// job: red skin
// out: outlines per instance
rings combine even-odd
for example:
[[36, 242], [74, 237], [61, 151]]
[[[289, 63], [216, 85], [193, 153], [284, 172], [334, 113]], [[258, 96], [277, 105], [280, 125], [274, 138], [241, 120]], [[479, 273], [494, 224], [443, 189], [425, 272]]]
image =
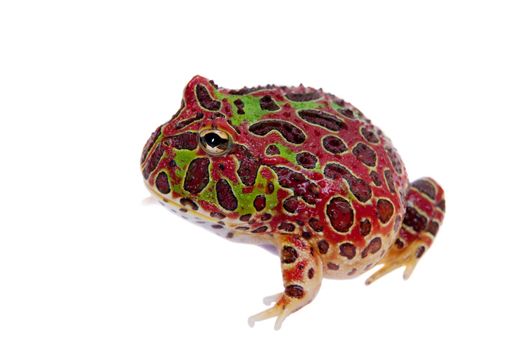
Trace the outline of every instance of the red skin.
[[[302, 86], [293, 88], [270, 86], [246, 93], [254, 98], [265, 111], [256, 121], [243, 120], [237, 127], [229, 123], [236, 115], [232, 109], [240, 107], [230, 103], [228, 97], [219, 102], [219, 96], [238, 95], [227, 89], [219, 88], [203, 77], [196, 76], [185, 87], [182, 109], [163, 126], [158, 141], [155, 133], [145, 147], [143, 173], [150, 188], [166, 189], [164, 200], [177, 204], [191, 199], [222, 228], [224, 219], [231, 228], [230, 238], [235, 235], [255, 237], [257, 243], [274, 245], [280, 253], [285, 290], [278, 298], [274, 307], [253, 317], [250, 322], [278, 316], [276, 328], [287, 315], [305, 305], [314, 298], [323, 277], [347, 278], [356, 276], [380, 262], [385, 265], [366, 282], [371, 282], [396, 267], [407, 265], [412, 271], [417, 261], [430, 246], [444, 215], [444, 192], [431, 178], [421, 179], [419, 184], [409, 185], [404, 165], [389, 139], [353, 106], [330, 94]], [[195, 140], [186, 138], [209, 128], [229, 134], [232, 145], [227, 154], [214, 156], [195, 144]], [[179, 147], [163, 143], [166, 138], [181, 140], [195, 153], [199, 166], [185, 169], [182, 179], [177, 173], [177, 165], [170, 165]], [[320, 171], [278, 155], [266, 155], [266, 148], [271, 145], [283, 145], [294, 154], [308, 152], [315, 155]], [[250, 184], [257, 174], [273, 183], [278, 198], [275, 207], [262, 209], [258, 206], [271, 191], [261, 183]], [[222, 187], [216, 191], [218, 203], [211, 203], [199, 197], [198, 193], [208, 186], [207, 180]], [[317, 94], [315, 109], [296, 104], [297, 94]], [[246, 213], [246, 200], [256, 194], [250, 218], [239, 218]], [[189, 177], [192, 187], [177, 194], [171, 189], [180, 187]], [[236, 186], [239, 197], [239, 183], [245, 197], [237, 199], [229, 187]], [[297, 206], [293, 214], [288, 212], [284, 206], [285, 200]], [[366, 219], [371, 228], [361, 233], [361, 222]], [[244, 212], [240, 212], [235, 200], [244, 202]], [[276, 130], [267, 130], [284, 122], [286, 127]], [[278, 121], [260, 126], [264, 120]], [[166, 176], [160, 172], [166, 172], [171, 182], [168, 186]], [[390, 172], [392, 184], [388, 180], [385, 172]], [[309, 219], [318, 219], [318, 224], [310, 223]], [[397, 250], [390, 248], [395, 239]], [[154, 181], [164, 178], [160, 186]], [[315, 230], [318, 225], [322, 227], [321, 233]], [[165, 156], [157, 162], [159, 153]], [[435, 191], [430, 196], [424, 191]], [[269, 214], [271, 219], [261, 220]], [[207, 158], [210, 164], [206, 171]]]
[[[319, 217], [325, 239], [333, 243], [349, 241], [361, 250], [367, 243], [359, 232], [359, 219], [368, 218], [372, 224], [371, 232], [384, 236], [393, 234], [394, 219], [382, 226], [376, 218], [375, 198], [388, 198], [394, 206], [394, 216], [403, 215], [404, 209], [399, 191], [392, 194], [386, 185], [386, 180], [381, 176], [382, 186], [375, 186], [369, 174], [371, 169], [357, 159], [351, 151], [353, 145], [360, 141], [372, 148], [377, 155], [376, 172], [382, 174], [385, 168], [391, 169], [397, 187], [402, 191], [407, 187], [407, 178], [403, 167], [401, 175], [395, 172], [384, 147], [391, 147], [390, 140], [379, 135], [380, 142], [376, 144], [369, 143], [358, 130], [369, 123], [366, 118], [350, 119], [337, 112], [331, 105], [337, 98], [323, 93], [321, 98], [322, 110], [335, 115], [346, 123], [347, 128], [334, 132], [307, 122], [299, 117], [289, 102], [285, 103], [281, 110], [264, 116], [260, 119], [280, 119], [290, 122], [301, 129], [307, 137], [305, 141], [299, 145], [286, 142], [278, 132], [271, 132], [263, 136], [258, 136], [248, 131], [249, 123], [243, 123], [237, 127], [241, 135], [226, 121], [233, 116], [232, 108], [226, 99], [222, 100], [220, 112], [227, 118], [214, 118], [215, 113], [204, 108], [197, 101], [194, 89], [197, 84], [205, 85], [215, 100], [214, 88], [206, 78], [198, 76], [191, 80], [184, 92], [185, 106], [178, 116], [163, 126], [162, 131], [166, 137], [189, 131], [197, 132], [203, 128], [210, 127], [218, 128], [232, 135], [234, 144], [244, 144], [256, 158], [261, 159], [263, 165], [283, 165], [303, 174], [319, 186], [321, 193], [315, 206], [308, 205], [301, 200], [296, 214], [287, 213], [282, 207], [282, 200], [289, 196], [289, 189], [279, 192], [280, 204], [272, 211], [273, 219], [265, 224], [270, 226], [270, 232], [275, 231], [281, 222], [299, 220], [305, 222], [311, 217]], [[347, 183], [342, 179], [330, 179], [319, 173], [300, 167], [279, 156], [268, 156], [264, 153], [269, 144], [284, 144], [296, 153], [306, 150], [317, 155], [321, 168], [329, 162], [341, 163], [356, 176], [369, 184], [372, 191], [371, 199], [366, 204], [355, 200], [351, 202], [355, 213], [353, 226], [349, 233], [343, 234], [334, 230], [325, 214], [325, 208], [330, 199], [337, 195], [348, 199], [349, 193]], [[228, 179], [233, 183], [238, 183], [239, 179], [236, 173], [236, 158], [232, 155], [217, 157], [209, 157], [211, 161], [211, 180], [216, 181], [222, 178]], [[343, 154], [333, 155], [322, 148], [322, 138], [327, 135], [338, 135], [350, 149]], [[287, 101], [284, 95], [291, 91], [298, 92], [305, 91], [305, 88], [277, 88], [259, 90], [250, 95], [255, 96], [269, 95], [276, 101]], [[200, 120], [181, 128], [176, 127], [179, 122], [195, 117], [199, 112], [205, 116]], [[201, 205], [217, 210], [217, 206], [201, 201]], [[244, 193], [253, 192], [253, 186], [245, 186]], [[206, 157], [206, 153], [200, 148], [196, 155]], [[240, 215], [228, 212], [227, 217], [235, 218]], [[230, 90], [219, 88], [220, 93], [227, 94]], [[356, 109], [350, 104], [345, 102], [345, 108]], [[264, 174], [269, 175], [269, 168], [263, 167]], [[224, 168], [219, 170], [218, 163], [222, 163]], [[165, 167], [160, 163], [159, 168]]]

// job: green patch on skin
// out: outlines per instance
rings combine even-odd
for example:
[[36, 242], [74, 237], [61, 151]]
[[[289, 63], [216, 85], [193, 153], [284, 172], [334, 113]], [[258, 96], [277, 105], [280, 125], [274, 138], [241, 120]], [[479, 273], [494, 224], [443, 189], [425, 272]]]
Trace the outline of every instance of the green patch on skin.
[[182, 184], [184, 180], [189, 163], [196, 157], [196, 151], [192, 150], [187, 150], [181, 149], [183, 150], [178, 150], [175, 154], [175, 162], [177, 166], [175, 173], [179, 181], [173, 187], [173, 192], [181, 194], [185, 192], [182, 187]]
[[323, 105], [319, 103], [314, 101], [296, 102], [291, 101], [287, 103], [290, 103], [292, 107], [296, 110], [305, 109], [318, 109], [323, 107]]
[[[291, 164], [298, 165], [296, 158], [297, 153], [289, 148], [282, 144], [275, 144], [275, 145], [279, 150], [280, 153], [279, 156], [289, 161]], [[318, 162], [317, 160], [316, 165], [313, 169], [307, 169], [310, 171], [321, 173], [321, 170], [319, 160]]]
[[[264, 178], [259, 170], [251, 193], [246, 193], [242, 190], [247, 187], [241, 182], [235, 183], [229, 182], [238, 201], [238, 206], [235, 211], [240, 215], [249, 214], [254, 214], [256, 211], [253, 205], [255, 197], [262, 194], [266, 196], [266, 210], [270, 211], [277, 206], [278, 202], [277, 196], [277, 192], [280, 186], [276, 178], [268, 179]], [[188, 195], [197, 200], [201, 200], [219, 206], [215, 189], [216, 182], [211, 179], [205, 188], [196, 196], [188, 194], [182, 187], [183, 183], [189, 164], [196, 156], [196, 151], [188, 150], [177, 150], [175, 157], [175, 161], [177, 165], [175, 172], [178, 179], [178, 183], [172, 185], [172, 191], [184, 196]], [[266, 194], [267, 184], [271, 181], [274, 185], [274, 190], [272, 194]], [[210, 165], [210, 174], [212, 171], [212, 165]]]
[[[264, 195], [266, 198], [266, 204], [265, 211], [271, 211], [276, 207], [278, 202], [277, 195], [278, 190], [280, 187], [276, 179], [268, 180], [262, 176], [260, 170], [257, 175], [256, 180], [251, 193], [244, 193], [243, 190], [246, 186], [240, 182], [236, 184], [231, 184], [234, 194], [238, 201], [238, 206], [236, 210], [239, 215], [250, 214], [254, 214], [256, 211], [253, 205], [254, 199], [259, 195]], [[272, 194], [266, 194], [267, 183], [271, 181], [274, 185], [274, 190]]]
[[[272, 113], [271, 112], [260, 109], [259, 97], [252, 96], [248, 95], [243, 96], [223, 94], [217, 91], [216, 93], [217, 97], [221, 100], [226, 99], [230, 105], [232, 110], [232, 118], [230, 119], [233, 125], [237, 126], [245, 121], [251, 124], [261, 119], [264, 115]], [[238, 99], [241, 100], [244, 106], [243, 105], [244, 114], [237, 114], [237, 108], [233, 102]]]
[[[226, 99], [230, 105], [232, 110], [232, 118], [230, 119], [233, 125], [238, 126], [246, 121], [249, 124], [253, 124], [264, 116], [266, 115], [270, 115], [275, 112], [260, 109], [260, 97], [249, 95], [238, 96], [240, 95], [231, 95], [220, 93], [219, 91], [215, 91], [217, 98], [221, 100]], [[315, 109], [320, 108], [323, 106], [316, 102], [308, 101], [304, 102], [282, 101], [275, 101], [278, 106], [282, 108], [286, 104], [290, 104], [292, 108], [296, 110], [303, 109]], [[244, 114], [237, 114], [237, 108], [233, 102], [238, 99], [243, 102]]]

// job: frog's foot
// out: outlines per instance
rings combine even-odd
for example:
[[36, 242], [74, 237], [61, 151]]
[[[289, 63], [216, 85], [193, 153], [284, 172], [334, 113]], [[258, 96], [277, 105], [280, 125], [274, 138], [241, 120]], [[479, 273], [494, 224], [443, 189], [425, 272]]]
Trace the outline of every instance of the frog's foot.
[[408, 279], [412, 273], [421, 257], [430, 247], [438, 231], [443, 219], [445, 211], [445, 202], [443, 189], [432, 178], [422, 178], [410, 184], [406, 197], [407, 208], [402, 225], [395, 243], [380, 262], [383, 266], [365, 281], [366, 284], [370, 284], [379, 278], [392, 271], [400, 267], [404, 266], [405, 270], [403, 275], [404, 279]]
[[276, 244], [280, 252], [281, 264], [285, 291], [262, 299], [266, 306], [275, 303], [272, 307], [255, 315], [251, 316], [248, 320], [249, 325], [253, 327], [255, 322], [275, 317], [277, 317], [274, 328], [278, 330], [287, 316], [311, 302], [319, 290], [322, 278], [322, 263], [320, 258], [317, 253], [306, 240], [301, 237], [288, 235], [276, 235]]
[[368, 285], [390, 272], [396, 269], [404, 266], [405, 270], [402, 276], [405, 280], [409, 278], [416, 266], [419, 259], [427, 248], [424, 244], [414, 244], [399, 252], [393, 248], [389, 252], [380, 262], [383, 266], [368, 278], [365, 283]]

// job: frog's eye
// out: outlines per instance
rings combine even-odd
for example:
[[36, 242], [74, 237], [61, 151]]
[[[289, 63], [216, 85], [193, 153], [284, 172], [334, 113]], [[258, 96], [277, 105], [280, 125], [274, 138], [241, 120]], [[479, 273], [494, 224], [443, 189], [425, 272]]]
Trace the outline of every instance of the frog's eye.
[[230, 136], [226, 133], [220, 130], [212, 129], [207, 130], [200, 131], [200, 144], [204, 151], [210, 155], [214, 156], [218, 156], [223, 155], [229, 151], [230, 145]]

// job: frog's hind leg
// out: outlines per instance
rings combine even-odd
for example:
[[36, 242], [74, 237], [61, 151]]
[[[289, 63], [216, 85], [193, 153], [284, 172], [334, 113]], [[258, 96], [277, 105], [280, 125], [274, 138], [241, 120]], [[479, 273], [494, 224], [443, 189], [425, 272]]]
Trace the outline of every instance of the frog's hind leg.
[[444, 192], [437, 182], [428, 177], [419, 179], [409, 185], [406, 197], [406, 211], [403, 222], [394, 245], [390, 249], [383, 259], [378, 263], [384, 265], [365, 281], [369, 284], [393, 270], [398, 268], [404, 266], [405, 270], [403, 275], [404, 279], [409, 278], [419, 260], [422, 256], [430, 247], [436, 235], [444, 217], [445, 209], [445, 205]]
[[275, 235], [276, 246], [280, 256], [284, 287], [284, 292], [280, 293], [264, 298], [264, 303], [268, 305], [275, 302], [273, 306], [266, 310], [250, 317], [248, 321], [251, 327], [257, 321], [265, 320], [276, 316], [275, 329], [280, 329], [282, 323], [286, 317], [312, 301], [320, 288], [322, 277], [322, 261], [317, 252], [306, 239], [295, 235]]

